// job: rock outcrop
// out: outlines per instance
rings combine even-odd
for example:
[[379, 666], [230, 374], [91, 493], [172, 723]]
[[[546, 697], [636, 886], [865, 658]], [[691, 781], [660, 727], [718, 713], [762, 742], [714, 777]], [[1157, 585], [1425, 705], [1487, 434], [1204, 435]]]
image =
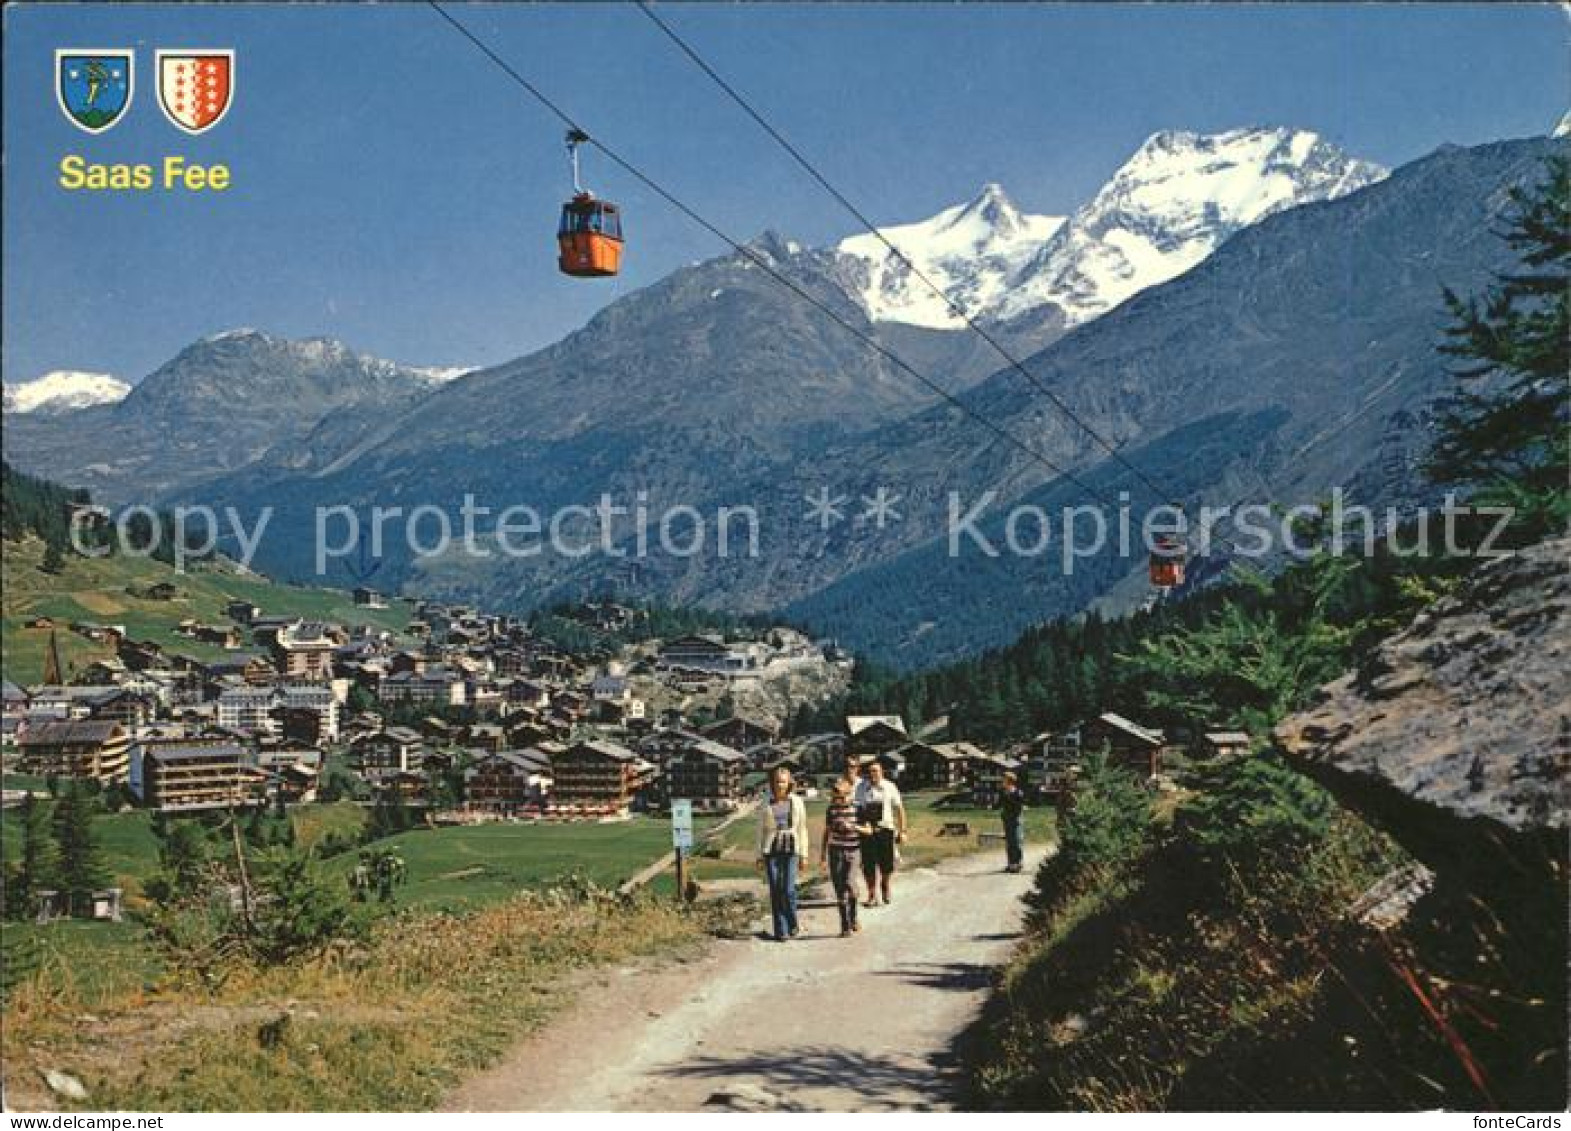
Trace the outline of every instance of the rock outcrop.
[[1408, 629], [1386, 640], [1361, 668], [1324, 687], [1319, 704], [1280, 723], [1275, 738], [1291, 760], [1376, 822], [1437, 870], [1488, 865], [1476, 855], [1481, 845], [1518, 852], [1533, 844], [1563, 853], [1571, 777], [1571, 540], [1558, 540], [1482, 565], [1458, 590], [1419, 616]]
[[1379, 646], [1360, 668], [1324, 688], [1319, 704], [1279, 725], [1275, 738], [1292, 762], [1328, 787], [1344, 804], [1397, 840], [1433, 874], [1433, 888], [1398, 877], [1360, 901], [1359, 919], [1386, 935], [1377, 953], [1412, 998], [1404, 1010], [1387, 994], [1393, 1026], [1418, 1022], [1443, 1038], [1467, 1084], [1454, 1091], [1446, 1106], [1540, 1109], [1563, 1107], [1567, 1093], [1568, 821], [1567, 793], [1571, 748], [1571, 539], [1545, 543], [1480, 567], [1460, 587]]

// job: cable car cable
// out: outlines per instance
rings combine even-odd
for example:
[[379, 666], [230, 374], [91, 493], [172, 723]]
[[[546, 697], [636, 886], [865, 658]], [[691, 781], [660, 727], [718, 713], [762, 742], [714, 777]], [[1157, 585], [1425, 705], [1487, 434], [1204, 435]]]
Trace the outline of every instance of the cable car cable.
[[777, 270], [764, 258], [713, 224], [631, 163], [600, 139], [589, 133], [564, 109], [518, 72], [491, 48], [442, 7], [438, 0], [426, 0], [429, 6], [509, 77], [572, 130], [577, 131], [609, 159], [695, 223], [727, 244], [800, 298], [816, 308], [876, 352], [956, 408], [1060, 477], [1082, 489], [1095, 501], [1108, 505], [1108, 500], [1077, 475], [1061, 467], [1007, 430], [984, 416], [946, 389], [914, 368], [883, 344], [846, 319], [829, 305]]
[[1147, 487], [1159, 500], [1171, 503], [1170, 497], [1152, 478], [1122, 455], [1120, 451], [1062, 400], [913, 262], [852, 202], [838, 189], [786, 138], [773, 126], [689, 44], [653, 10], [648, 0], [632, 0], [643, 14], [651, 21], [700, 69], [799, 164], [821, 187], [833, 197], [897, 258], [914, 275], [1008, 363], [1061, 411]]

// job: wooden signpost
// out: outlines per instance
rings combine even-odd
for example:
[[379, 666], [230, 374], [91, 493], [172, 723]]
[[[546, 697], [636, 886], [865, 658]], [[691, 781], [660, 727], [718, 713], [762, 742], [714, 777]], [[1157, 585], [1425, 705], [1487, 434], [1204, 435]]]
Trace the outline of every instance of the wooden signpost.
[[671, 803], [672, 838], [675, 858], [677, 895], [680, 902], [687, 899], [688, 880], [688, 859], [693, 846], [693, 812], [691, 799], [673, 799]]

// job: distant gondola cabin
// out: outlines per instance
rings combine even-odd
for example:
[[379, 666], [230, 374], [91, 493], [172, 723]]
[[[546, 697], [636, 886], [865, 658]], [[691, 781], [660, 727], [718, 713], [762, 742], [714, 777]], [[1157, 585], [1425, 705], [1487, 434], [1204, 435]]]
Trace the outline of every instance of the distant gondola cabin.
[[560, 270], [567, 275], [578, 277], [603, 277], [618, 275], [623, 244], [620, 209], [615, 204], [597, 199], [588, 193], [579, 193], [563, 205], [558, 233]]
[[1166, 536], [1158, 536], [1149, 559], [1149, 581], [1156, 588], [1169, 589], [1180, 585], [1184, 582], [1185, 549], [1181, 541]]

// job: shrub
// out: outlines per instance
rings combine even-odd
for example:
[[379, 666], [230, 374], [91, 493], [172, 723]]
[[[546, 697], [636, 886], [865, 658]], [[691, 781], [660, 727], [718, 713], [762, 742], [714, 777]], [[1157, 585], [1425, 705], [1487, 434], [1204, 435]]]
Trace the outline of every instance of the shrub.
[[1199, 790], [1177, 813], [1177, 825], [1202, 856], [1214, 862], [1252, 869], [1265, 864], [1278, 864], [1321, 842], [1330, 830], [1334, 806], [1330, 797], [1321, 787], [1284, 764], [1278, 757], [1268, 755], [1219, 764], [1200, 773]]
[[1151, 816], [1151, 798], [1133, 776], [1109, 764], [1104, 755], [1094, 754], [1087, 759], [1076, 789], [1074, 807], [1062, 824], [1058, 852], [1065, 866], [1076, 873], [1116, 867], [1136, 856], [1144, 847]]

